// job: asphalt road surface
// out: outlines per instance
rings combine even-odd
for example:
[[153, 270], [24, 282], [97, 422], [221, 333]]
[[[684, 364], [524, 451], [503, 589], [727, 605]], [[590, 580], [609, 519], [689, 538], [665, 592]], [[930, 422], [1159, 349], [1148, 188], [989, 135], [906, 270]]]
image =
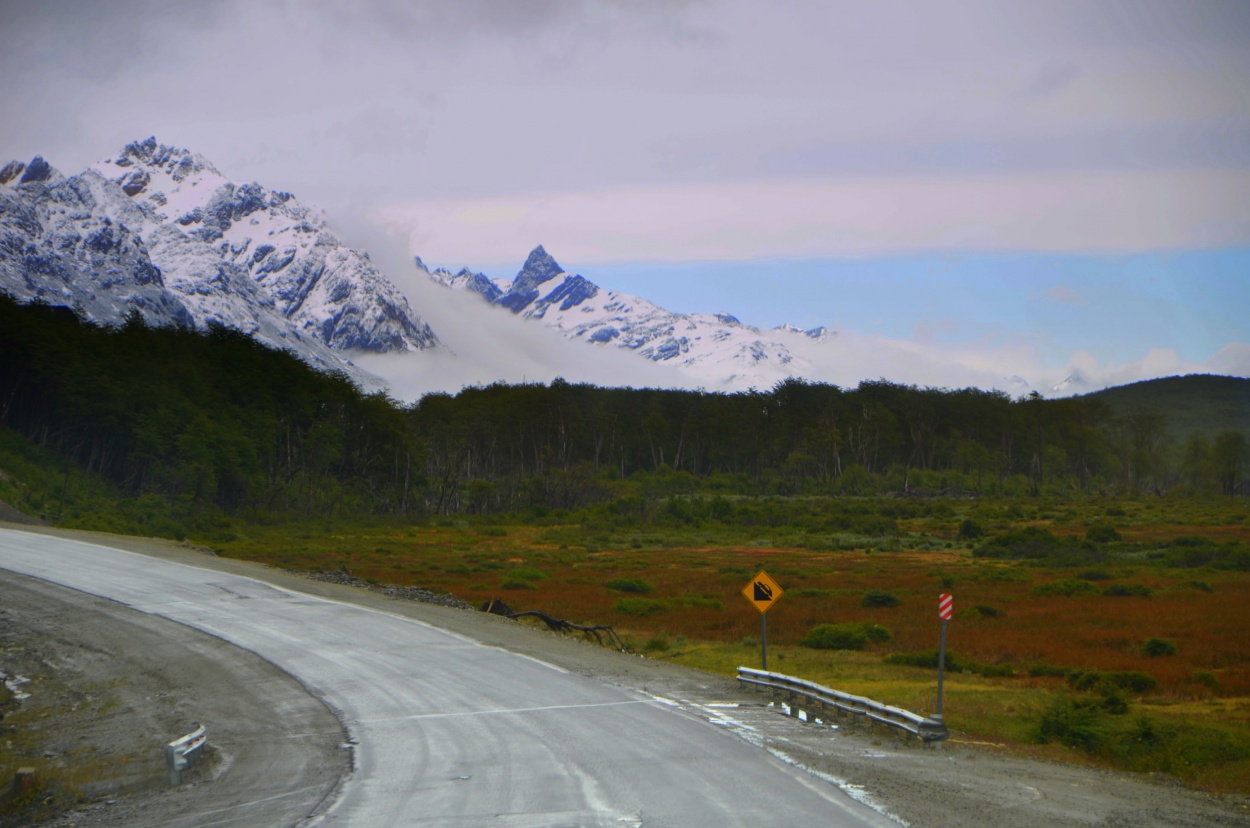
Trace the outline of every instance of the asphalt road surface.
[[330, 797], [302, 819], [317, 824], [376, 826], [752, 826], [881, 826], [898, 824], [852, 799], [833, 784], [783, 763], [769, 753], [663, 699], [607, 685], [533, 658], [490, 646], [407, 617], [297, 592], [238, 575], [166, 561], [85, 542], [0, 529], [0, 567], [98, 596], [187, 625], [249, 650], [295, 677], [337, 714], [354, 746], [355, 768]]

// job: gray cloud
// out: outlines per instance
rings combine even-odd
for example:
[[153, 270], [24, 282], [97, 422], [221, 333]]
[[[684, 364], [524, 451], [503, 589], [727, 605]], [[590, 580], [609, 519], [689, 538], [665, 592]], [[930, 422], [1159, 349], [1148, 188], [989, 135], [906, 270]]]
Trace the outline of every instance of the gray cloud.
[[[239, 177], [273, 176], [275, 165], [253, 166], [254, 146], [264, 142], [285, 159], [275, 170], [293, 186], [303, 181], [331, 195], [324, 170], [349, 165], [395, 195], [453, 197], [856, 171], [879, 174], [954, 169], [1046, 170], [1109, 165], [1180, 166], [1246, 165], [1250, 32], [1245, 4], [1212, 2], [867, 4], [818, 2], [512, 2], [508, 0], [263, 3], [124, 0], [103, 4], [5, 2], [6, 48], [0, 56], [6, 80], [0, 103], [23, 116], [5, 123], [10, 154], [45, 153], [74, 169], [149, 131], [204, 152]], [[398, 130], [353, 113], [393, 112]], [[375, 159], [367, 147], [401, 147]]]

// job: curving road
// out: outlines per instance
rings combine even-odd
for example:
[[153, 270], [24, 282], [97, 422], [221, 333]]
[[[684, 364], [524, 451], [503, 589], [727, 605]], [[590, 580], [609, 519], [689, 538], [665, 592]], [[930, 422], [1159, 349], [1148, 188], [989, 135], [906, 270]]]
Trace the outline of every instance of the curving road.
[[658, 699], [629, 693], [527, 657], [492, 647], [412, 619], [290, 591], [246, 577], [166, 561], [93, 544], [12, 530], [0, 530], [0, 568], [87, 592], [196, 628], [256, 653], [291, 674], [337, 712], [356, 745], [356, 769], [314, 821], [325, 824], [363, 826], [751, 826], [897, 826], [895, 822], [849, 798], [835, 786], [785, 764], [743, 740]]

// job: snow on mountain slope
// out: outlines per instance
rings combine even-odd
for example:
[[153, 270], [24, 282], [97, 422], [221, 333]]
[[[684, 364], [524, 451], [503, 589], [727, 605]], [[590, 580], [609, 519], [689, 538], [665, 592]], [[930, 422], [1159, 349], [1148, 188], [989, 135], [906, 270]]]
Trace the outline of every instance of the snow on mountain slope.
[[321, 213], [300, 203], [289, 193], [270, 190], [256, 183], [230, 182], [202, 156], [149, 140], [128, 145], [118, 156], [93, 164], [92, 169], [119, 186], [126, 194], [146, 208], [144, 231], [161, 241], [153, 245], [154, 260], [165, 275], [172, 290], [187, 294], [193, 310], [228, 323], [228, 302], [216, 301], [214, 286], [221, 278], [244, 279], [257, 285], [295, 329], [337, 350], [356, 349], [384, 352], [422, 349], [438, 344], [434, 333], [412, 312], [402, 294], [371, 264], [368, 254], [346, 247], [328, 228]]
[[109, 208], [103, 205], [114, 195], [97, 174], [67, 179], [37, 156], [29, 166], [15, 161], [0, 171], [0, 268], [0, 287], [20, 301], [40, 300], [48, 304], [74, 307], [91, 319], [105, 323], [120, 323], [131, 309], [138, 311], [153, 324], [193, 325], [193, 318], [185, 303], [166, 289], [160, 270], [154, 266], [142, 237], [132, 229], [140, 226], [139, 212], [119, 190]]
[[685, 375], [710, 388], [729, 390], [770, 387], [789, 376], [811, 376], [815, 368], [808, 358], [795, 353], [834, 335], [822, 327], [806, 331], [788, 324], [766, 332], [745, 324], [730, 314], [686, 314], [669, 311], [639, 297], [601, 288], [581, 276], [564, 271], [541, 245], [533, 250], [512, 283], [463, 269], [456, 273], [443, 269], [430, 270], [419, 258], [414, 260], [419, 271], [446, 287], [480, 294], [485, 300], [526, 318], [537, 320], [571, 339], [629, 350], [654, 362], [675, 366]]
[[381, 387], [381, 380], [356, 367], [347, 356], [354, 352], [410, 352], [439, 346], [433, 331], [413, 313], [404, 295], [371, 263], [368, 254], [345, 246], [328, 228], [320, 213], [299, 203], [290, 194], [227, 179], [202, 156], [149, 140], [128, 145], [121, 153], [67, 179], [38, 157], [28, 165], [15, 161], [0, 169], [0, 288], [21, 299], [68, 305], [97, 322], [114, 325], [138, 309], [150, 324], [223, 325], [249, 333], [270, 346], [290, 350], [320, 369], [343, 370], [369, 389]]

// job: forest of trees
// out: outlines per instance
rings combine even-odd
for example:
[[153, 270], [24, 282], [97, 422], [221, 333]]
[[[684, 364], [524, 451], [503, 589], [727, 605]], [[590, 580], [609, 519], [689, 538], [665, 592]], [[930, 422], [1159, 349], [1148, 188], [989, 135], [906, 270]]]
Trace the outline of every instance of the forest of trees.
[[467, 388], [456, 395], [432, 394], [407, 407], [379, 394], [364, 395], [344, 377], [318, 373], [288, 354], [268, 350], [241, 333], [219, 327], [206, 332], [146, 327], [137, 314], [117, 330], [82, 323], [69, 309], [20, 304], [0, 295], [0, 427], [127, 498], [158, 497], [258, 520], [354, 513], [408, 515], [574, 508], [622, 498], [697, 493], [796, 495], [934, 494], [1017, 495], [1070, 492], [1187, 491], [1227, 495], [1247, 493], [1247, 442], [1242, 431], [1194, 432], [1179, 440], [1169, 432], [1167, 412], [1148, 407], [1117, 414], [1097, 396], [1051, 400], [972, 389], [944, 390], [873, 381], [851, 389], [790, 379], [767, 391], [722, 394], [675, 390], [602, 388], [564, 382]]

